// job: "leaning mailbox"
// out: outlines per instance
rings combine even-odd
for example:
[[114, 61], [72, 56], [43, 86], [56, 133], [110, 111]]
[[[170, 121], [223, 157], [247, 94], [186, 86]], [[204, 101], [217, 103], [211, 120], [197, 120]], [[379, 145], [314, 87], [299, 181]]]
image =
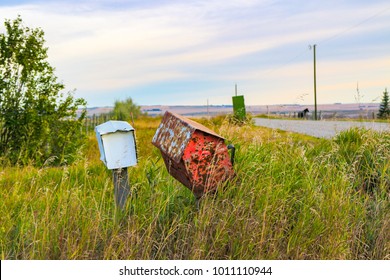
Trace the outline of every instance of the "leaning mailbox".
[[152, 141], [153, 145], [160, 149], [163, 158], [168, 171], [171, 175], [192, 191], [196, 198], [200, 198], [204, 194], [211, 191], [215, 191], [219, 183], [223, 182], [234, 176], [232, 164], [233, 158], [230, 158], [227, 147], [224, 142], [224, 138], [202, 125], [196, 122], [171, 112], [166, 112], [161, 123], [156, 132]]
[[113, 170], [113, 174], [115, 191], [115, 200], [118, 206], [122, 208], [124, 207], [127, 198], [130, 192], [128, 182], [127, 167], [136, 165], [137, 161], [136, 144], [135, 139], [134, 128], [124, 121], [109, 121], [95, 127], [96, 136], [97, 138], [101, 157], [100, 158], [107, 167], [109, 169]]
[[101, 156], [100, 158], [109, 169], [117, 169], [136, 165], [137, 163], [136, 148], [134, 132], [134, 128], [124, 121], [109, 121], [100, 125], [96, 126], [95, 130]]

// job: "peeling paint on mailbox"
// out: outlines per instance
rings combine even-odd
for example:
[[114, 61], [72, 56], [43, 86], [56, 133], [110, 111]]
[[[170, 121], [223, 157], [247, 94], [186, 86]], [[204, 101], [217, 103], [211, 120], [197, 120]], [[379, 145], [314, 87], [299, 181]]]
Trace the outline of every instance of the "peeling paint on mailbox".
[[164, 161], [169, 173], [175, 178], [191, 190], [197, 198], [200, 198], [203, 194], [216, 189], [219, 183], [223, 182], [233, 177], [234, 173], [227, 147], [224, 142], [224, 138], [202, 125], [191, 120], [171, 112], [166, 112], [161, 123], [156, 132], [152, 141], [153, 145], [160, 149]]

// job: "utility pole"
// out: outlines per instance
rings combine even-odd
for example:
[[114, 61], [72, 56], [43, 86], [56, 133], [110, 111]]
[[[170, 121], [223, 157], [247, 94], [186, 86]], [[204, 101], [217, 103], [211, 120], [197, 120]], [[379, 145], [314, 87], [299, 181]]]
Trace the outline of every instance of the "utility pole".
[[314, 111], [315, 116], [314, 116], [316, 121], [317, 119], [317, 104], [316, 87], [316, 44], [313, 45], [314, 62], [314, 104], [315, 110], [314, 109], [315, 113]]
[[207, 118], [210, 118], [209, 113], [209, 99], [207, 99]]

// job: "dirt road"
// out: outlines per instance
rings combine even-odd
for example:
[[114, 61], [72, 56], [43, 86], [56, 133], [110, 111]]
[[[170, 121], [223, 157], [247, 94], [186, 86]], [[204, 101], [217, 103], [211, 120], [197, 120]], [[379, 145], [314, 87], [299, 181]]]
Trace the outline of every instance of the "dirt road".
[[321, 138], [332, 138], [337, 134], [342, 131], [347, 130], [353, 127], [359, 127], [381, 131], [386, 131], [390, 132], [390, 123], [366, 122], [340, 121], [323, 121], [301, 120], [281, 120], [275, 119], [255, 118], [254, 120], [256, 125], [261, 126], [288, 131], [295, 132]]

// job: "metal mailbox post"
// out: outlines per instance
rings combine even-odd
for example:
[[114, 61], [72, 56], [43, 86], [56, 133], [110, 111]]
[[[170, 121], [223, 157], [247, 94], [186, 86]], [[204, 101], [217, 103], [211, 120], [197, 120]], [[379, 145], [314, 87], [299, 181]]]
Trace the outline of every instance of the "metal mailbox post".
[[228, 148], [223, 141], [225, 139], [203, 125], [174, 113], [167, 111], [164, 115], [163, 119], [156, 132], [152, 141], [153, 145], [160, 149], [163, 158], [168, 171], [172, 176], [192, 191], [197, 199], [201, 198], [203, 194], [211, 191], [215, 191], [219, 183], [223, 182], [233, 177], [234, 173], [232, 165], [232, 160], [229, 155]]
[[116, 205], [123, 209], [130, 192], [128, 181], [127, 167], [137, 165], [137, 159], [135, 135], [135, 130], [130, 124], [124, 121], [109, 121], [95, 127], [96, 136], [97, 138], [101, 157], [100, 158], [107, 167], [108, 169], [113, 170], [114, 192]]

